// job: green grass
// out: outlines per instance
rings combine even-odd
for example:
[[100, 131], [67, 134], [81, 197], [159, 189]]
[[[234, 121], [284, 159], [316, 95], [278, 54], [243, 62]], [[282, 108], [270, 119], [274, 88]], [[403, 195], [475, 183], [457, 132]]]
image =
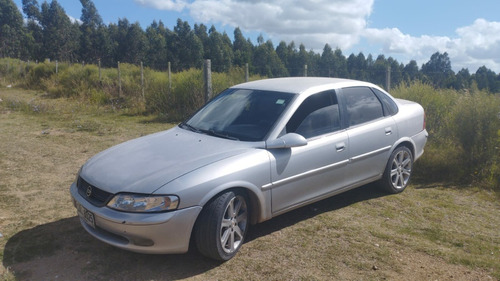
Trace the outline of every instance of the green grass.
[[[469, 280], [500, 279], [500, 201], [498, 195], [490, 190], [473, 186], [458, 186], [415, 182], [402, 194], [387, 196], [371, 184], [290, 212], [250, 228], [248, 240], [235, 258], [223, 264], [205, 258], [193, 251], [184, 255], [142, 255], [119, 250], [98, 241], [86, 233], [80, 225], [71, 202], [68, 189], [78, 169], [89, 157], [115, 144], [147, 134], [170, 128], [172, 124], [154, 122], [155, 116], [136, 115], [107, 106], [86, 103], [74, 98], [49, 98], [41, 93], [23, 91], [16, 89], [0, 89], [0, 234], [0, 280], [69, 280], [151, 280], [174, 279], [207, 280], [401, 280], [410, 278], [416, 280]], [[33, 110], [33, 104], [46, 109], [37, 112]]]

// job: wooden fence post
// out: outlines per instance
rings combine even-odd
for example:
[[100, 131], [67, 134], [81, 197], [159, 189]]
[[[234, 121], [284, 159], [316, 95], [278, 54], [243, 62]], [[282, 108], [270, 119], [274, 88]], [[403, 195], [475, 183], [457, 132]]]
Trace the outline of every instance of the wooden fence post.
[[308, 67], [306, 63], [304, 66], [304, 77], [307, 77], [308, 75], [307, 70], [308, 72]]
[[391, 67], [389, 66], [387, 67], [386, 76], [386, 91], [389, 92], [390, 92], [391, 84]]
[[118, 60], [118, 75], [119, 91], [119, 96], [121, 99], [122, 95], [122, 92], [121, 77], [120, 62]]
[[205, 100], [205, 104], [211, 98], [212, 94], [212, 87], [211, 68], [211, 61], [210, 59], [206, 59], [204, 63], [204, 82]]
[[249, 80], [249, 65], [247, 62], [245, 65], [245, 82], [248, 82]]
[[171, 62], [168, 62], [168, 76], [169, 86], [168, 90], [169, 88], [169, 93], [171, 93], [172, 87], [171, 72]]
[[102, 80], [101, 69], [101, 60], [99, 57], [98, 62], [98, 68], [99, 78], [99, 82], [103, 81]]
[[145, 93], [144, 86], [144, 72], [143, 63], [141, 60], [140, 64], [141, 70], [141, 87], [142, 97], [144, 101], [145, 99], [145, 95], [144, 91]]

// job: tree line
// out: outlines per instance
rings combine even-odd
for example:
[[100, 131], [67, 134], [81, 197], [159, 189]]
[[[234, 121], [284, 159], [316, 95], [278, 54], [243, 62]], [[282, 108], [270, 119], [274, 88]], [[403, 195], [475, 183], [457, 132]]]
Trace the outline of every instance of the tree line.
[[211, 59], [213, 72], [222, 72], [248, 64], [251, 73], [267, 77], [304, 76], [306, 71], [308, 76], [317, 76], [350, 78], [368, 81], [381, 85], [385, 84], [387, 74], [390, 73], [391, 83], [395, 85], [404, 82], [420, 80], [441, 88], [467, 89], [474, 86], [496, 93], [500, 91], [500, 76], [483, 65], [473, 74], [466, 68], [454, 73], [448, 53], [435, 52], [428, 61], [420, 67], [414, 59], [405, 65], [392, 58], [379, 55], [375, 58], [370, 54], [366, 56], [362, 53], [345, 56], [339, 48], [334, 49], [326, 43], [321, 53], [310, 50], [302, 43], [297, 47], [294, 41], [289, 43], [282, 41], [275, 47], [272, 41], [259, 36], [255, 46], [249, 38], [246, 39], [239, 28], [235, 28], [233, 42], [226, 32], [219, 33], [213, 25], [209, 28], [203, 24], [195, 24], [193, 28], [185, 21], [178, 19], [172, 30], [165, 26], [162, 21], [153, 21], [144, 31], [138, 22], [131, 23], [125, 18], [119, 19], [117, 23], [104, 24], [92, 0], [80, 0], [83, 10], [79, 21], [71, 21], [60, 4], [55, 0], [49, 2], [45, 1], [40, 5], [37, 0], [22, 0], [22, 9], [25, 19], [12, 0], [0, 0], [0, 58], [8, 57], [34, 61], [54, 60], [71, 62], [92, 63], [100, 62], [104, 67], [116, 67], [118, 62], [137, 64], [143, 62], [144, 66], [159, 70], [165, 70], [169, 62], [174, 71], [180, 71], [192, 68], [201, 68], [204, 59]]

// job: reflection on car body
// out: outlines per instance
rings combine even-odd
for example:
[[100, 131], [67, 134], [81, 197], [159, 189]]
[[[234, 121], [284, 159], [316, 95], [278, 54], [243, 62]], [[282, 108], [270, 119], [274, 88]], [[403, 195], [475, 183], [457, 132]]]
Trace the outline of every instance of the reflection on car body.
[[96, 238], [120, 248], [143, 253], [182, 253], [187, 251], [192, 237], [201, 253], [214, 259], [228, 260], [236, 254], [244, 241], [249, 225], [261, 222], [288, 211], [373, 181], [378, 181], [381, 187], [392, 193], [402, 192], [407, 186], [413, 169], [413, 162], [421, 156], [427, 139], [423, 109], [418, 103], [395, 99], [375, 85], [359, 81], [330, 78], [277, 78], [244, 83], [225, 90], [187, 120], [172, 129], [129, 141], [99, 153], [83, 165], [70, 189], [73, 200], [85, 229]]

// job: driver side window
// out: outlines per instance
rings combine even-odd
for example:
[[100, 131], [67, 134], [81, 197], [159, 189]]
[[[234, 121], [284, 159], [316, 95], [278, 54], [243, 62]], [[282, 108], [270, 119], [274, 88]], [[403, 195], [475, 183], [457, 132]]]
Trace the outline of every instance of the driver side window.
[[336, 131], [340, 128], [339, 107], [336, 99], [335, 92], [331, 90], [312, 95], [305, 100], [290, 119], [286, 126], [286, 133], [294, 132], [303, 136], [306, 138], [310, 138]]

